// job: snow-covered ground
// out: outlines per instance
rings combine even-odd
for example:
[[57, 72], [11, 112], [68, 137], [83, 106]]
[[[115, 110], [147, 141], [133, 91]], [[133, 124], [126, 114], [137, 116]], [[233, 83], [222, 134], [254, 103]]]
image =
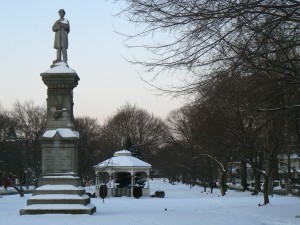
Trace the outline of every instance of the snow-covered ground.
[[223, 197], [219, 197], [219, 190], [215, 189], [213, 194], [201, 193], [203, 187], [193, 187], [191, 190], [188, 186], [181, 184], [172, 185], [162, 180], [150, 181], [151, 193], [160, 190], [165, 191], [166, 195], [164, 199], [154, 198], [145, 198], [137, 199], [125, 197], [119, 198], [107, 198], [103, 204], [102, 199], [96, 198], [92, 199], [92, 203], [97, 206], [97, 212], [92, 215], [29, 215], [19, 216], [19, 210], [25, 206], [27, 199], [32, 196], [28, 194], [21, 198], [17, 195], [9, 195], [0, 197], [0, 224], [7, 225], [80, 225], [82, 224], [87, 225], [293, 225], [300, 224], [300, 199], [296, 197], [275, 196], [270, 198], [271, 204], [266, 206], [258, 207], [258, 204], [263, 202], [263, 196], [253, 196], [248, 192], [245, 193], [233, 191], [228, 191], [227, 195]]

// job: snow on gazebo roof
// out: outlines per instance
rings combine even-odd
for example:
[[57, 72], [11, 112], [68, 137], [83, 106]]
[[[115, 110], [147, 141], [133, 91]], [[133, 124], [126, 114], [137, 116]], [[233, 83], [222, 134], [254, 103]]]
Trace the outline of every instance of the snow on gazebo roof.
[[96, 168], [115, 167], [136, 167], [141, 168], [141, 167], [150, 169], [152, 166], [149, 164], [135, 157], [131, 156], [131, 152], [127, 150], [122, 150], [114, 153], [114, 156], [100, 163], [93, 167]]

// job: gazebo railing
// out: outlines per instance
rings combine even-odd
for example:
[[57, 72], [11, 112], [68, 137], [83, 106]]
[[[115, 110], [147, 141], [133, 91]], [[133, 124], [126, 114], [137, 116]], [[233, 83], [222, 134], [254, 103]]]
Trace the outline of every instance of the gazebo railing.
[[112, 196], [115, 197], [120, 197], [124, 196], [131, 197], [131, 188], [113, 188], [112, 191]]

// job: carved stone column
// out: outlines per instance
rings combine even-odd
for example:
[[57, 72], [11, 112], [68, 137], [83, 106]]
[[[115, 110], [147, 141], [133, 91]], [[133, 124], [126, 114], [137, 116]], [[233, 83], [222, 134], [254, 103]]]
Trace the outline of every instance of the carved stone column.
[[40, 186], [48, 183], [55, 184], [67, 183], [77, 186], [81, 186], [81, 181], [78, 176], [78, 151], [77, 147], [79, 139], [79, 133], [74, 130], [73, 99], [73, 89], [78, 85], [79, 78], [76, 72], [68, 67], [66, 63], [61, 62], [56, 64], [50, 69], [41, 74], [42, 79], [47, 88], [47, 124], [44, 132], [40, 139], [42, 147], [42, 175], [38, 185]]

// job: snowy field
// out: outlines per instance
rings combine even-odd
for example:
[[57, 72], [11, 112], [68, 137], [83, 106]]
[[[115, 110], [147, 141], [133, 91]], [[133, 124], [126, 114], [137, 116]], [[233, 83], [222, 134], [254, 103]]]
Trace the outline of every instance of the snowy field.
[[233, 191], [229, 191], [225, 197], [218, 197], [219, 190], [215, 189], [213, 194], [201, 193], [203, 187], [193, 187], [191, 190], [188, 186], [181, 184], [172, 185], [161, 180], [150, 181], [151, 193], [153, 193], [157, 190], [164, 190], [167, 196], [163, 199], [153, 198], [145, 198], [137, 199], [124, 197], [120, 198], [106, 198], [104, 205], [101, 199], [93, 198], [92, 202], [97, 208], [97, 212], [92, 215], [29, 215], [19, 216], [19, 210], [25, 206], [27, 200], [32, 195], [28, 194], [21, 198], [17, 195], [8, 195], [0, 197], [0, 225], [102, 225], [293, 225], [300, 224], [300, 198], [292, 197], [275, 196], [270, 198], [271, 204], [266, 206], [258, 207], [258, 204], [263, 202], [263, 196], [253, 196], [248, 192], [245, 193]]

